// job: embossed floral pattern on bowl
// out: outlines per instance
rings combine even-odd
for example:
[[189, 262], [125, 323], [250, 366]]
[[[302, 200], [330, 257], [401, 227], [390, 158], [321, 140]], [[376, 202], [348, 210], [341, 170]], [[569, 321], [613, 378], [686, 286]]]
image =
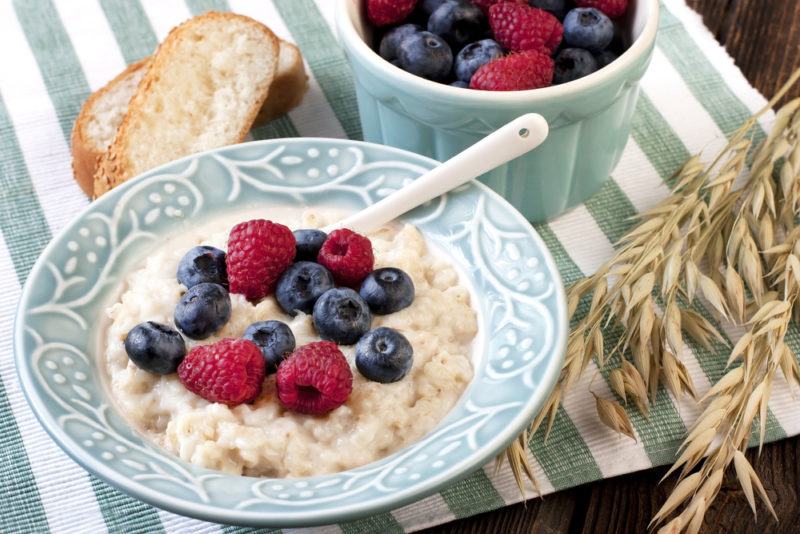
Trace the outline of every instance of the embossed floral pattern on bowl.
[[564, 290], [551, 256], [533, 228], [505, 201], [480, 184], [471, 183], [404, 216], [458, 265], [475, 292], [481, 334], [475, 356], [475, 377], [456, 406], [430, 434], [418, 442], [373, 464], [335, 474], [298, 479], [273, 479], [232, 476], [190, 465], [149, 443], [125, 423], [110, 400], [98, 359], [100, 317], [125, 271], [140, 261], [155, 244], [195, 221], [238, 210], [290, 205], [327, 206], [355, 210], [385, 197], [437, 163], [431, 160], [395, 149], [359, 142], [316, 139], [293, 139], [249, 143], [215, 150], [167, 164], [123, 185], [99, 199], [57, 236], [42, 253], [25, 284], [15, 324], [15, 360], [24, 392], [40, 421], [58, 444], [89, 471], [134, 496], [162, 508], [208, 520], [260, 526], [304, 526], [345, 521], [401, 506], [431, 493], [484, 465], [514, 438], [540, 408], [553, 385], [562, 361], [566, 334]]

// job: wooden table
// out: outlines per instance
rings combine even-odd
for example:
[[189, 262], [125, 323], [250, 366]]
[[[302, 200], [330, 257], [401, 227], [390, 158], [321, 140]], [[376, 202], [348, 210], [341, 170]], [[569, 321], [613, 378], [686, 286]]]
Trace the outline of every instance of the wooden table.
[[[674, 476], [658, 485], [667, 468], [657, 468], [571, 489], [523, 504], [516, 505], [430, 529], [426, 533], [556, 533], [579, 532], [632, 533], [646, 532], [648, 523], [676, 482]], [[705, 23], [734, 58], [750, 82], [769, 98], [776, 91], [793, 70], [800, 67], [800, 0], [688, 0], [689, 4], [704, 16]], [[759, 508], [759, 521], [755, 523], [748, 505], [734, 477], [727, 478], [719, 495], [706, 515], [703, 532], [746, 533], [800, 532], [800, 436], [765, 446], [760, 459], [752, 451], [749, 456], [761, 478], [781, 521], [777, 525], [763, 508]], [[800, 86], [796, 86], [789, 96], [800, 97]]]

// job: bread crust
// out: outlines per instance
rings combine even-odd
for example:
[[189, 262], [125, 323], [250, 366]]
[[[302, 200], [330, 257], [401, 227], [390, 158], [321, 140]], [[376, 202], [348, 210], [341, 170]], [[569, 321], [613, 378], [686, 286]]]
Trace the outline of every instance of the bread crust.
[[[244, 22], [259, 30], [270, 43], [273, 50], [273, 76], [277, 69], [279, 46], [279, 41], [272, 31], [260, 22], [243, 15], [211, 11], [193, 18], [172, 29], [166, 38], [159, 46], [147, 65], [147, 71], [142, 79], [122, 121], [113, 142], [98, 160], [94, 175], [93, 186], [93, 198], [97, 198], [111, 189], [132, 177], [131, 163], [125, 150], [133, 121], [151, 92], [154, 85], [158, 84], [161, 73], [171, 59], [171, 55], [182, 41], [185, 35], [195, 28], [211, 20]], [[239, 142], [243, 140], [267, 97], [272, 80], [269, 79], [260, 95], [247, 112], [234, 142]]]
[[[255, 121], [256, 125], [265, 124], [286, 113], [299, 105], [308, 89], [308, 76], [305, 70], [302, 56], [298, 47], [291, 43], [281, 40], [280, 45], [281, 49], [285, 47], [293, 50], [293, 63], [286, 71], [279, 70], [278, 74], [274, 79], [270, 88], [269, 95], [259, 111]], [[284, 53], [282, 49], [280, 55]]]
[[95, 150], [94, 144], [90, 142], [86, 128], [89, 124], [95, 103], [103, 96], [128, 77], [146, 68], [148, 58], [144, 58], [133, 63], [103, 87], [91, 94], [84, 103], [75, 121], [71, 136], [72, 165], [74, 177], [83, 191], [89, 196], [93, 196], [93, 176], [98, 158], [102, 155], [102, 151]]
[[[132, 64], [104, 86], [90, 95], [84, 103], [75, 121], [71, 139], [72, 165], [74, 177], [87, 196], [93, 197], [94, 175], [98, 161], [107, 147], [100, 149], [91, 140], [85, 129], [91, 119], [96, 102], [107, 93], [116, 89], [117, 85], [124, 82], [128, 77], [146, 69], [150, 57], [146, 57]], [[296, 45], [285, 41], [280, 41], [280, 57], [284, 54], [284, 48], [290, 48], [293, 60], [288, 69], [279, 68], [270, 88], [269, 93], [256, 118], [254, 125], [263, 125], [287, 113], [299, 105], [308, 89], [308, 78], [301, 53]]]

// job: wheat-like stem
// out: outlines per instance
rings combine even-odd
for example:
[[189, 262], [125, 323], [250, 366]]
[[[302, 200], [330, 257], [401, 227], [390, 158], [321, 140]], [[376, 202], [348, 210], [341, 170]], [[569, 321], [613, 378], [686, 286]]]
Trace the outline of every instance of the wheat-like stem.
[[[800, 383], [800, 368], [783, 339], [793, 315], [800, 316], [796, 303], [800, 294], [800, 230], [794, 225], [800, 206], [800, 99], [789, 103], [778, 112], [773, 129], [753, 156], [747, 181], [740, 189], [733, 184], [748, 167], [749, 135], [759, 116], [771, 108], [800, 77], [799, 69], [764, 109], [746, 121], [707, 166], [694, 155], [671, 177], [672, 194], [654, 207], [636, 216], [637, 224], [619, 241], [615, 255], [596, 272], [568, 287], [568, 314], [574, 324], [568, 339], [565, 362], [556, 386], [529, 430], [531, 436], [543, 425], [546, 440], [564, 395], [594, 359], [601, 368], [614, 361], [608, 372], [609, 385], [623, 403], [633, 402], [645, 416], [661, 382], [677, 397], [686, 394], [696, 397], [691, 379], [680, 358], [686, 336], [707, 349], [713, 340], [725, 342], [711, 322], [695, 309], [704, 305], [720, 320], [749, 326], [749, 332], [732, 348], [729, 364], [743, 360], [740, 366], [731, 369], [705, 397], [711, 402], [689, 432], [671, 471], [681, 469], [678, 485], [653, 521], [657, 525], [682, 506], [681, 512], [663, 527], [670, 531], [697, 531], [707, 508], [718, 492], [725, 470], [732, 464], [750, 503], [754, 508], [754, 488], [771, 509], [762, 486], [743, 453], [749, 442], [751, 425], [757, 417], [760, 423], [759, 443], [763, 442], [767, 402], [778, 369], [791, 382]], [[635, 437], [628, 417], [618, 400], [595, 398], [599, 420], [619, 433]], [[528, 432], [505, 451], [520, 488], [524, 477], [533, 478], [526, 454]], [[608, 326], [623, 333], [611, 343]]]
[[[744, 167], [750, 144], [745, 139], [727, 147], [729, 157], [714, 167], [703, 165], [697, 157], [691, 158], [673, 177], [673, 194], [649, 210], [638, 215], [638, 224], [621, 239], [616, 254], [595, 273], [577, 282], [568, 289], [568, 313], [573, 317], [582, 299], [592, 296], [587, 311], [569, 334], [565, 364], [562, 369], [557, 389], [533, 424], [532, 433], [546, 420], [548, 432], [564, 391], [576, 382], [594, 357], [602, 368], [613, 355], [620, 354], [619, 363], [610, 373], [612, 389], [625, 401], [630, 398], [645, 415], [662, 378], [675, 395], [694, 394], [694, 385], [679, 358], [684, 342], [684, 332], [706, 346], [712, 338], [723, 339], [710, 322], [689, 307], [697, 295], [702, 295], [725, 318], [729, 314], [723, 294], [715, 283], [698, 268], [693, 259], [711, 238], [709, 232], [721, 225], [717, 220], [731, 214], [717, 207], [729, 197], [735, 179]], [[625, 333], [612, 347], [605, 347], [604, 329], [610, 323]]]
[[[682, 506], [682, 511], [662, 527], [663, 532], [694, 531], [693, 525], [701, 522], [706, 506], [715, 498], [719, 484], [706, 484], [714, 477], [719, 477], [732, 466], [752, 510], [756, 513], [755, 492], [777, 521], [777, 516], [757, 475], [744, 454], [750, 441], [753, 425], [757, 420], [759, 453], [764, 442], [770, 393], [779, 370], [790, 384], [800, 385], [800, 368], [794, 354], [784, 340], [793, 316], [797, 314], [800, 292], [800, 227], [796, 226], [800, 185], [800, 99], [789, 103], [778, 112], [773, 130], [756, 153], [747, 183], [741, 190], [740, 201], [728, 235], [724, 265], [724, 271], [741, 272], [751, 296], [748, 330], [738, 341], [729, 355], [728, 366], [739, 364], [728, 371], [703, 398], [710, 402], [690, 430], [680, 449], [680, 456], [668, 473], [681, 469], [676, 489], [652, 520], [656, 525]], [[737, 302], [745, 297], [736, 295]], [[699, 470], [691, 472], [699, 464]]]

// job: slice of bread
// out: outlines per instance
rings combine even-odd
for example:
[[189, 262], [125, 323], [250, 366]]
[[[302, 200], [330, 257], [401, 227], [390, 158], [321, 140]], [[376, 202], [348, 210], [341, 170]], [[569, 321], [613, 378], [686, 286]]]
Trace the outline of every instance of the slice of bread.
[[168, 161], [201, 151], [239, 142], [245, 137], [267, 96], [278, 65], [279, 41], [266, 26], [248, 17], [230, 13], [209, 12], [185, 22], [172, 30], [148, 63], [146, 71], [130, 103], [112, 143], [100, 158], [95, 172], [93, 194], [95, 198], [128, 179]]
[[[89, 196], [93, 196], [93, 177], [98, 159], [105, 151], [114, 139], [117, 130], [128, 108], [129, 103], [146, 71], [148, 58], [144, 58], [130, 66], [103, 87], [90, 95], [82, 107], [76, 119], [72, 133], [71, 145], [74, 177], [84, 192]], [[293, 44], [280, 40], [278, 69], [271, 84], [269, 93], [256, 118], [255, 125], [264, 124], [288, 112], [300, 103], [308, 88], [308, 79], [300, 50]]]
[[293, 109], [299, 105], [308, 89], [308, 77], [305, 70], [302, 56], [298, 47], [285, 41], [280, 41], [280, 48], [278, 69], [269, 91], [269, 95], [260, 110], [256, 118], [255, 124], [260, 125], [269, 122]]
[[127, 66], [125, 70], [103, 87], [91, 94], [83, 105], [74, 123], [71, 140], [73, 174], [79, 185], [88, 196], [93, 196], [93, 177], [98, 159], [113, 141], [117, 130], [128, 109], [128, 105], [147, 69], [147, 58]]
[[[128, 108], [129, 103], [146, 71], [148, 57], [130, 65], [130, 66], [103, 87], [92, 93], [83, 105], [75, 121], [72, 133], [71, 144], [74, 177], [84, 192], [89, 196], [93, 196], [93, 177], [98, 159], [113, 141], [117, 130]], [[308, 77], [305, 70], [302, 56], [297, 46], [285, 41], [280, 41], [278, 69], [271, 84], [269, 93], [256, 118], [255, 125], [264, 124], [288, 112], [300, 103], [308, 88]]]

